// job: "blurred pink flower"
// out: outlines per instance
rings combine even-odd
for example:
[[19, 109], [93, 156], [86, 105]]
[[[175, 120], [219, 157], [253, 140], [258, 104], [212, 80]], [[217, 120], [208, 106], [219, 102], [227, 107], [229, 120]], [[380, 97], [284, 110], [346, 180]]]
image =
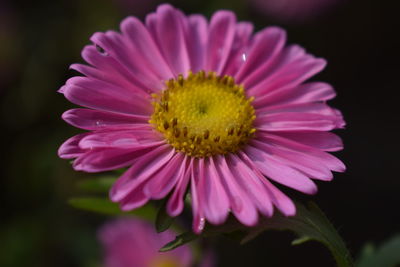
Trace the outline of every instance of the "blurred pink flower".
[[258, 11], [274, 17], [279, 20], [284, 21], [305, 21], [311, 19], [320, 15], [324, 13], [330, 9], [341, 0], [252, 0], [252, 2]]
[[[169, 252], [158, 252], [161, 247], [175, 238], [175, 234], [170, 230], [157, 234], [154, 229], [154, 226], [147, 222], [134, 218], [125, 218], [112, 221], [100, 228], [98, 235], [104, 251], [104, 267], [132, 267], [136, 266], [145, 267], [186, 267], [193, 266], [194, 260], [190, 248], [186, 245]], [[201, 265], [205, 267], [210, 267], [213, 265]]]
[[287, 186], [307, 194], [317, 193], [317, 187], [312, 179], [328, 181], [333, 178], [331, 171], [344, 172], [345, 164], [325, 151], [336, 151], [342, 149], [341, 139], [328, 131], [345, 126], [341, 113], [327, 105], [326, 101], [335, 97], [334, 89], [325, 82], [305, 82], [324, 68], [327, 61], [307, 53], [298, 45], [285, 46], [286, 34], [282, 28], [268, 27], [253, 35], [253, 25], [247, 22], [237, 22], [234, 13], [227, 11], [217, 11], [209, 22], [201, 15], [186, 15], [169, 5], [160, 5], [155, 13], [148, 14], [145, 25], [132, 16], [121, 22], [121, 32], [95, 33], [91, 38], [93, 44], [83, 48], [82, 56], [91, 66], [76, 64], [70, 66], [86, 76], [70, 78], [60, 90], [69, 101], [87, 108], [69, 110], [62, 115], [63, 119], [72, 125], [90, 131], [68, 139], [59, 149], [60, 158], [74, 159], [73, 166], [77, 171], [98, 172], [130, 167], [113, 186], [110, 193], [112, 201], [119, 202], [123, 210], [132, 210], [145, 204], [151, 199], [160, 199], [170, 195], [166, 210], [171, 217], [182, 213], [186, 191], [190, 187], [193, 216], [193, 230], [197, 233], [202, 232], [206, 219], [213, 224], [223, 224], [230, 211], [244, 225], [252, 226], [257, 223], [259, 214], [272, 217], [274, 206], [287, 216], [295, 215], [295, 205], [271, 181]]

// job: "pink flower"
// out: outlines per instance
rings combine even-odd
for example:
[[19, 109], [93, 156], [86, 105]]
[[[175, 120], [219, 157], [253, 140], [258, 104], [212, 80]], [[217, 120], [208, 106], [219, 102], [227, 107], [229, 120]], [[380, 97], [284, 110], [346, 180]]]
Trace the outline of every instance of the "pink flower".
[[189, 246], [182, 246], [172, 251], [163, 253], [157, 251], [168, 242], [174, 239], [175, 235], [171, 230], [158, 234], [154, 231], [154, 227], [150, 224], [141, 220], [133, 218], [126, 218], [112, 221], [100, 228], [98, 235], [104, 250], [104, 267], [128, 267], [132, 266], [153, 267], [169, 266], [174, 267], [184, 267], [193, 266], [194, 260]]
[[341, 127], [345, 124], [339, 111], [328, 106], [326, 101], [335, 97], [334, 89], [325, 82], [305, 82], [325, 67], [326, 62], [307, 53], [298, 45], [285, 46], [286, 32], [278, 27], [268, 27], [253, 35], [253, 25], [247, 22], [237, 22], [234, 13], [227, 11], [217, 11], [209, 22], [201, 15], [186, 15], [169, 5], [160, 5], [156, 12], [147, 15], [145, 25], [132, 16], [121, 22], [121, 32], [95, 33], [91, 38], [93, 44], [83, 48], [82, 56], [91, 66], [74, 63], [71, 67], [86, 76], [70, 78], [60, 90], [69, 101], [87, 108], [69, 110], [62, 115], [63, 119], [72, 125], [90, 131], [68, 139], [59, 149], [60, 158], [74, 159], [73, 168], [88, 172], [99, 172], [129, 167], [110, 190], [110, 200], [120, 203], [122, 210], [131, 210], [146, 204], [149, 200], [169, 197], [166, 208], [169, 215], [176, 216], [182, 213], [186, 191], [190, 188], [193, 216], [193, 230], [197, 233], [202, 231], [206, 220], [213, 224], [222, 224], [230, 212], [244, 225], [252, 226], [257, 223], [259, 214], [272, 217], [274, 206], [286, 216], [295, 215], [295, 205], [273, 183], [284, 185], [307, 194], [316, 194], [317, 187], [313, 180], [331, 181], [333, 171], [342, 172], [346, 169], [342, 162], [327, 152], [341, 150], [341, 139], [328, 131]]
[[338, 0], [252, 0], [252, 2], [259, 11], [266, 14], [274, 17], [280, 20], [293, 21], [304, 21], [320, 15], [334, 6], [340, 1]]

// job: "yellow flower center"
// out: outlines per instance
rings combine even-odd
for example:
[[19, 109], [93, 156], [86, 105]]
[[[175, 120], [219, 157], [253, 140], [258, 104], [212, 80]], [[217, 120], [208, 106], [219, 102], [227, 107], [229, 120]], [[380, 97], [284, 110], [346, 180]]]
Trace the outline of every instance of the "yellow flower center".
[[255, 131], [253, 124], [255, 117], [255, 112], [251, 103], [254, 98], [247, 98], [244, 92], [243, 86], [235, 84], [234, 79], [229, 76], [217, 76], [215, 72], [207, 72], [201, 71], [195, 74], [191, 73], [185, 78], [180, 74], [177, 79], [171, 79], [166, 82], [166, 89], [160, 94], [153, 94], [154, 102], [153, 101], [154, 111], [149, 122], [154, 125], [155, 129], [162, 133], [167, 141], [178, 151], [194, 157], [206, 157], [218, 154], [234, 153], [249, 140]]

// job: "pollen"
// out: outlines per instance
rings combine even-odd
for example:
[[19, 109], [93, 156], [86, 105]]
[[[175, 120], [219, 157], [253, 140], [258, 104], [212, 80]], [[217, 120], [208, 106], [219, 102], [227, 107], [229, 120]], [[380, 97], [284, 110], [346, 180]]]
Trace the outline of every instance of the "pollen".
[[163, 134], [168, 143], [178, 151], [185, 153], [189, 156], [201, 158], [220, 154], [235, 153], [254, 135], [255, 129], [253, 125], [255, 117], [255, 111], [251, 103], [253, 99], [246, 96], [243, 86], [236, 84], [232, 76], [219, 76], [214, 72], [207, 72], [201, 71], [194, 74], [190, 72], [185, 79], [181, 74], [175, 79], [166, 80], [166, 89], [159, 94], [152, 94], [154, 111], [149, 122], [153, 125], [156, 130]]

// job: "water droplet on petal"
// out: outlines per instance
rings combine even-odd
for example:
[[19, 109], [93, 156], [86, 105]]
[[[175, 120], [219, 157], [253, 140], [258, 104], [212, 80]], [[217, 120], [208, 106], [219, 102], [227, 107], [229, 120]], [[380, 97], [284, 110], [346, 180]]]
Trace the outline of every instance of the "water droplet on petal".
[[200, 232], [204, 229], [205, 225], [205, 218], [203, 217], [201, 217], [199, 221], [198, 227], [198, 231]]
[[108, 53], [103, 49], [105, 48], [103, 48], [97, 44], [95, 44], [96, 49], [100, 54], [104, 55], [108, 55]]
[[241, 59], [244, 63], [245, 62], [247, 61], [247, 57], [248, 57], [246, 53], [242, 53], [241, 55]]
[[95, 122], [96, 127], [97, 126], [102, 126], [103, 125], [102, 121], [98, 120]]

